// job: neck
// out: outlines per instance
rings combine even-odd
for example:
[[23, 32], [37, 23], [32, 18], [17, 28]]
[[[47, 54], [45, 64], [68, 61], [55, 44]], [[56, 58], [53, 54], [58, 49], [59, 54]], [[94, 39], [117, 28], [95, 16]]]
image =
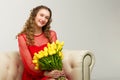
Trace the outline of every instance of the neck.
[[41, 30], [43, 29], [39, 27], [40, 28], [36, 28], [35, 31], [34, 35], [35, 34], [40, 34], [44, 31]]

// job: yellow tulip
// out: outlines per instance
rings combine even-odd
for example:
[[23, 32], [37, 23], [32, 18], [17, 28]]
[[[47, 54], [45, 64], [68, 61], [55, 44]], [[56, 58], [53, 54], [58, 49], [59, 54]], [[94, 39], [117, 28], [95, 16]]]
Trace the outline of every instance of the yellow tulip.
[[61, 57], [62, 56], [62, 52], [59, 52], [59, 56]]
[[56, 42], [56, 44], [59, 44], [60, 43], [57, 39]]
[[49, 45], [48, 49], [48, 53], [50, 49], [51, 51], [51, 47]]
[[53, 49], [57, 49], [57, 47], [55, 43], [53, 42], [51, 45], [52, 50]]
[[47, 47], [45, 47], [44, 50], [46, 53], [48, 51]]
[[55, 45], [55, 42], [52, 42], [51, 45]]
[[61, 44], [62, 47], [64, 45], [64, 41], [62, 41]]
[[37, 63], [36, 62], [36, 67], [40, 68], [39, 67], [39, 64]]
[[54, 50], [51, 51], [53, 52], [51, 53], [56, 54], [56, 51]]
[[33, 56], [33, 59], [37, 60], [39, 58], [37, 56]]
[[62, 60], [63, 58], [63, 53], [61, 52], [59, 52], [59, 56], [60, 56]]
[[50, 43], [47, 43], [47, 47], [50, 47]]
[[33, 53], [35, 54], [33, 55], [37, 57], [38, 54], [37, 53]]
[[61, 56], [61, 59], [65, 58], [64, 57], [63, 53]]
[[40, 54], [39, 56], [39, 60], [40, 59], [44, 57], [44, 54]]
[[32, 60], [33, 63], [38, 63], [38, 60]]
[[62, 46], [60, 45], [58, 45], [58, 51], [62, 49]]
[[42, 54], [43, 52], [43, 50], [42, 50], [38, 52], [38, 54]]
[[53, 55], [53, 51], [51, 50], [49, 50], [49, 55]]
[[44, 51], [44, 56], [47, 57], [48, 56], [48, 52]]
[[39, 70], [39, 67], [35, 66], [35, 70]]

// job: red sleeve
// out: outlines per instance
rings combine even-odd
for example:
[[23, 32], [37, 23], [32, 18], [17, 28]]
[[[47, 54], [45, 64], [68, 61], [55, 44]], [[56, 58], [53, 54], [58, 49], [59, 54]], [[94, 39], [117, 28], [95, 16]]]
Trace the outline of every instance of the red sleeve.
[[51, 30], [51, 32], [50, 30], [52, 42], [55, 42], [57, 40], [57, 36], [56, 32]]
[[35, 70], [34, 68], [35, 66], [32, 62], [32, 58], [30, 53], [26, 44], [25, 36], [23, 35], [19, 35], [18, 38], [18, 43], [20, 54], [21, 57], [24, 65], [25, 69], [27, 69], [27, 71], [31, 74], [35, 76], [39, 76], [43, 74], [42, 73], [40, 70]]

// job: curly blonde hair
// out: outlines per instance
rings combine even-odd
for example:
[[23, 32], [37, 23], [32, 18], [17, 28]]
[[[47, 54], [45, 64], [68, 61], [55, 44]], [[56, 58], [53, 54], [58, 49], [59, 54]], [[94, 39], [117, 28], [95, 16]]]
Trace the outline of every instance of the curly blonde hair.
[[50, 10], [51, 9], [46, 6], [41, 5], [39, 6], [38, 6], [32, 9], [29, 17], [25, 24], [23, 29], [17, 36], [21, 34], [25, 34], [26, 36], [26, 43], [29, 45], [33, 45], [34, 43], [34, 39], [35, 27], [34, 29], [35, 23], [35, 18], [37, 14], [40, 9], [45, 9], [49, 11], [50, 13], [50, 17], [46, 25], [42, 27], [42, 31], [44, 32], [45, 36], [51, 44], [50, 31], [49, 33], [50, 28], [50, 24], [52, 20], [51, 18], [52, 14], [52, 11]]

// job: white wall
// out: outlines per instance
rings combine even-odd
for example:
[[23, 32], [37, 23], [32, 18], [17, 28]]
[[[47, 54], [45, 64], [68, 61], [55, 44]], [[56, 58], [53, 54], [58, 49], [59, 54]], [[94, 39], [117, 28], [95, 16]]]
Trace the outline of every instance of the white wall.
[[110, 80], [111, 79], [115, 80], [116, 78], [120, 79], [120, 75], [119, 77], [120, 71], [120, 49], [120, 4], [120, 0], [53, 0], [4, 0], [0, 0], [0, 38], [0, 48], [1, 52], [4, 51], [9, 51], [18, 50], [17, 41], [15, 38], [16, 34], [21, 31], [23, 25], [25, 21], [28, 17], [30, 10], [34, 7], [41, 4], [49, 6], [52, 9], [53, 13], [53, 18], [52, 29], [56, 30], [57, 31], [59, 40], [64, 41], [65, 41], [65, 44], [64, 49], [80, 49], [84, 50], [87, 49], [93, 51], [95, 55], [96, 59], [96, 63], [93, 70], [92, 75], [92, 79], [97, 80], [99, 79], [102, 80], [106, 78], [106, 80]]

